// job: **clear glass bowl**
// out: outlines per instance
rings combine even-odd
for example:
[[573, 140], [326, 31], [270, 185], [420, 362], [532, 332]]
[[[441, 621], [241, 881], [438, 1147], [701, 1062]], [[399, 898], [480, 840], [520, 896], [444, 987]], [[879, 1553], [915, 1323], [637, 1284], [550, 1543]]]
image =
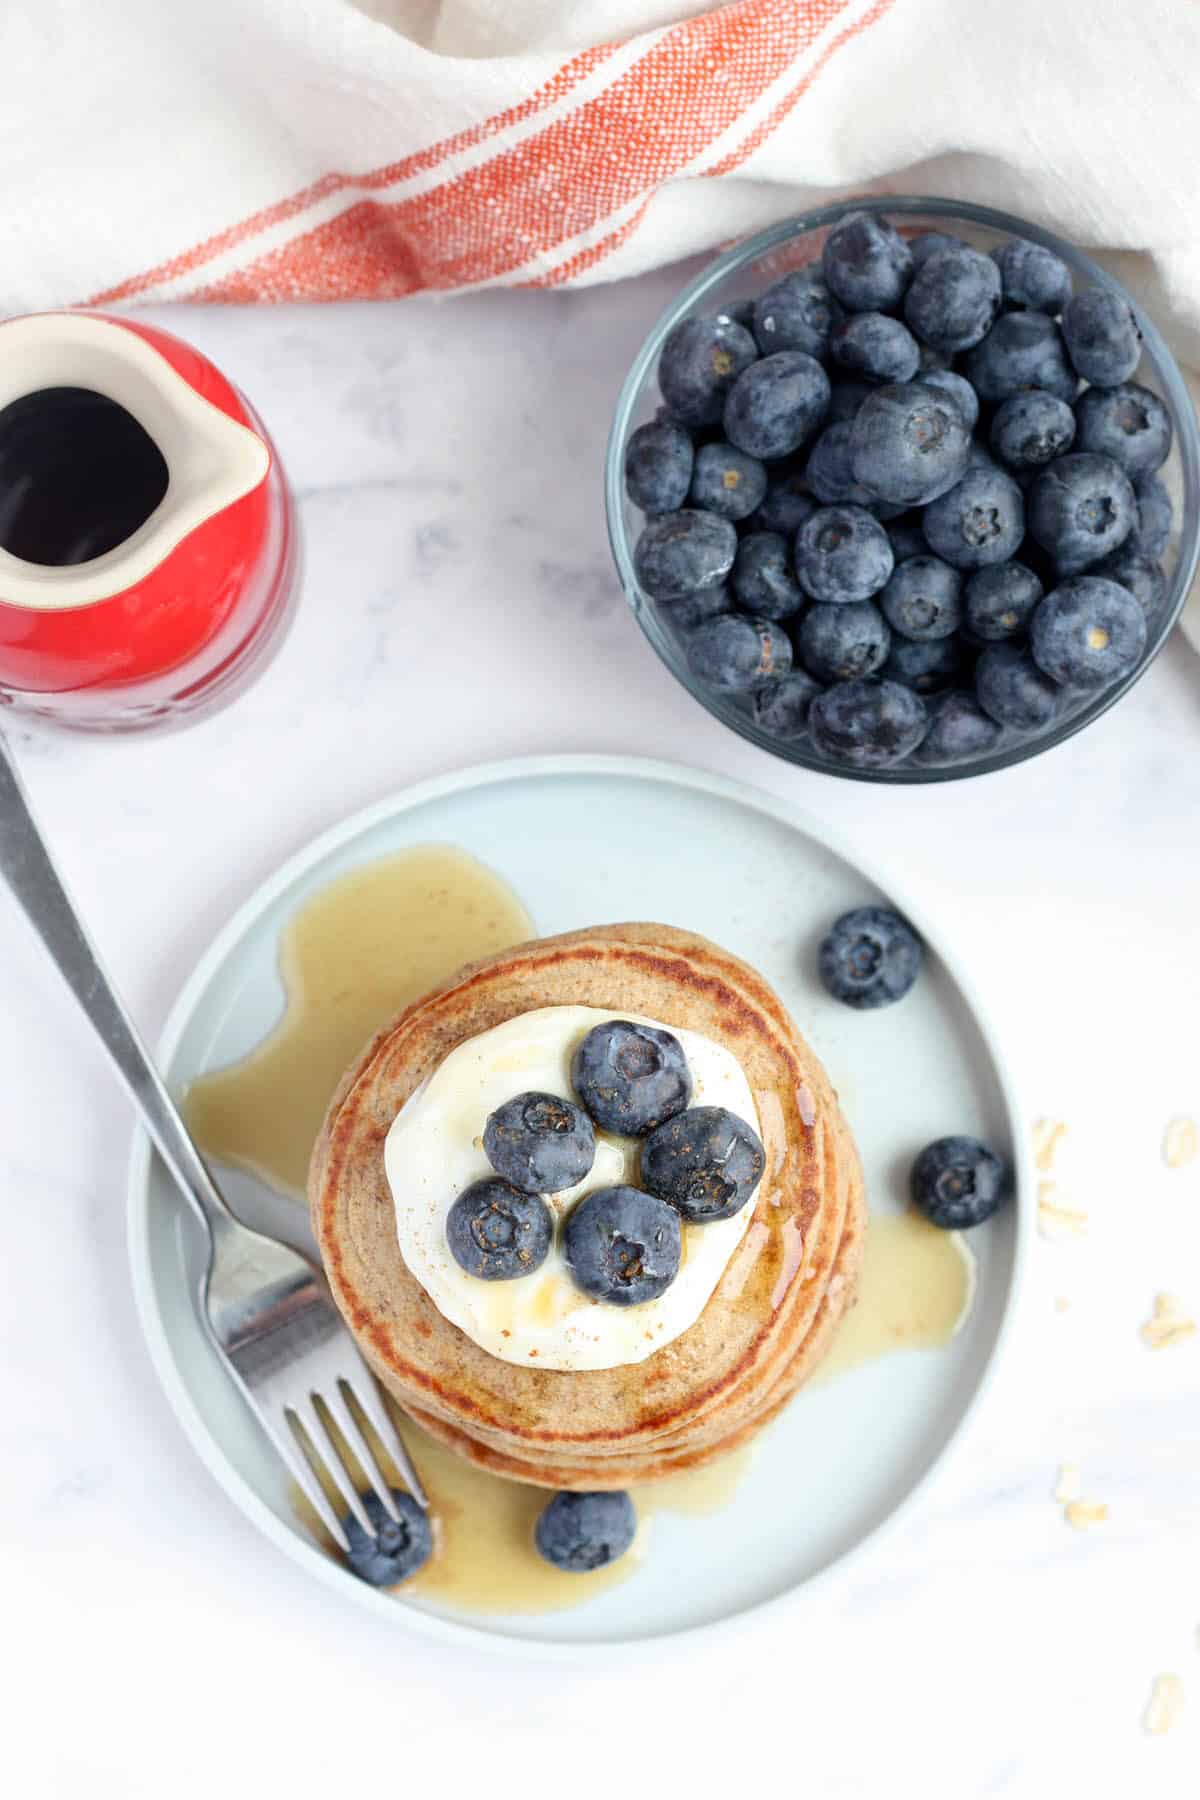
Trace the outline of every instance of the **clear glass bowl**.
[[[626, 597], [647, 639], [673, 674], [712, 715], [762, 749], [796, 765], [857, 780], [901, 784], [948, 781], [1004, 768], [1043, 752], [1085, 728], [1122, 698], [1158, 653], [1181, 613], [1200, 558], [1200, 431], [1185, 382], [1160, 332], [1119, 283], [1079, 250], [1033, 224], [996, 211], [940, 198], [889, 198], [844, 200], [765, 230], [725, 252], [681, 291], [655, 324], [634, 361], [620, 394], [607, 452], [605, 490], [610, 542]], [[851, 209], [886, 215], [906, 237], [930, 230], [949, 231], [985, 251], [1009, 237], [1020, 236], [1049, 247], [1069, 265], [1079, 286], [1095, 285], [1112, 289], [1130, 302], [1143, 335], [1143, 358], [1135, 379], [1158, 392], [1171, 412], [1174, 429], [1172, 453], [1160, 473], [1175, 506], [1172, 540], [1163, 559], [1168, 590], [1140, 663], [1116, 685], [1090, 696], [1041, 734], [1006, 733], [995, 750], [977, 760], [944, 767], [924, 767], [910, 761], [878, 769], [856, 769], [824, 758], [807, 738], [785, 742], [770, 737], [756, 724], [746, 696], [721, 694], [699, 685], [688, 669], [682, 639], [636, 582], [632, 551], [643, 521], [624, 493], [624, 457], [630, 432], [654, 416], [659, 399], [654, 375], [663, 341], [679, 320], [755, 296], [786, 272], [819, 257], [828, 229]]]

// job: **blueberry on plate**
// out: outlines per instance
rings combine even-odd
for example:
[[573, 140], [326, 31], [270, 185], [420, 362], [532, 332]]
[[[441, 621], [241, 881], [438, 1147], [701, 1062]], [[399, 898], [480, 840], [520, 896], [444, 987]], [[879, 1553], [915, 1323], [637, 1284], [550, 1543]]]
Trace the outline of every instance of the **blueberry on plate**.
[[723, 584], [689, 595], [667, 598], [660, 601], [660, 614], [673, 629], [685, 636], [707, 620], [731, 610], [733, 602], [728, 585]]
[[796, 635], [796, 647], [804, 668], [819, 682], [848, 681], [872, 674], [884, 665], [891, 643], [891, 633], [878, 608], [870, 602], [853, 602], [848, 604], [817, 603], [810, 607], [801, 620]]
[[1070, 270], [1063, 260], [1046, 247], [1021, 238], [1012, 238], [991, 252], [1000, 273], [1003, 303], [1007, 309], [1036, 311], [1052, 315], [1060, 314], [1072, 295], [1072, 279]]
[[990, 433], [990, 446], [999, 460], [1015, 469], [1039, 468], [1070, 449], [1076, 437], [1076, 413], [1065, 400], [1039, 390], [1030, 390], [1009, 397], [998, 408], [993, 418]]
[[571, 1573], [587, 1573], [605, 1566], [623, 1556], [633, 1543], [638, 1522], [630, 1495], [624, 1491], [564, 1492], [557, 1492], [539, 1515], [535, 1528], [535, 1543], [538, 1553], [553, 1566]]
[[393, 1519], [373, 1490], [359, 1496], [376, 1534], [372, 1538], [352, 1513], [341, 1522], [349, 1547], [346, 1561], [354, 1574], [376, 1588], [391, 1588], [410, 1578], [429, 1560], [433, 1548], [431, 1520], [409, 1492], [392, 1488], [391, 1496], [399, 1518]]
[[658, 386], [668, 407], [678, 421], [693, 428], [720, 423], [726, 396], [738, 375], [758, 358], [758, 348], [750, 331], [725, 313], [686, 319], [675, 326], [666, 338], [658, 363]]
[[912, 255], [907, 245], [889, 221], [864, 211], [846, 213], [829, 231], [822, 254], [822, 268], [828, 287], [845, 308], [853, 312], [894, 310], [901, 301], [912, 275]]
[[960, 690], [951, 690], [928, 701], [929, 725], [926, 735], [914, 753], [914, 761], [929, 767], [943, 767], [976, 760], [993, 752], [998, 746], [1003, 735], [1001, 726], [985, 714], [971, 695]]
[[890, 650], [881, 671], [884, 678], [904, 684], [925, 697], [937, 694], [950, 687], [961, 678], [963, 661], [962, 649], [956, 637], [944, 637], [936, 640], [916, 641], [897, 636], [892, 639]]
[[821, 690], [821, 684], [803, 670], [794, 670], [788, 674], [762, 684], [754, 692], [752, 705], [755, 721], [761, 729], [773, 738], [785, 741], [798, 739], [806, 733], [809, 710], [813, 700]]
[[963, 245], [940, 250], [924, 259], [905, 296], [904, 313], [909, 327], [924, 343], [937, 350], [953, 354], [973, 347], [985, 336], [999, 312], [1001, 301], [1001, 277], [993, 259]]
[[1067, 401], [1073, 401], [1079, 383], [1068, 359], [1065, 344], [1058, 324], [1042, 312], [1002, 312], [982, 341], [968, 352], [964, 372], [982, 402], [997, 403], [1024, 389], [1041, 388]]
[[1032, 570], [1015, 560], [974, 571], [968, 579], [965, 590], [964, 605], [966, 626], [975, 638], [988, 642], [1014, 638], [1024, 632], [1044, 591], [1042, 582]]
[[768, 483], [766, 495], [748, 523], [751, 529], [778, 532], [791, 539], [816, 509], [816, 502], [808, 491], [806, 475], [803, 466], [784, 466], [768, 469]]
[[553, 1236], [553, 1219], [546, 1203], [539, 1195], [521, 1191], [506, 1180], [488, 1176], [469, 1185], [453, 1203], [446, 1219], [446, 1240], [456, 1262], [469, 1276], [488, 1281], [517, 1279], [535, 1271], [545, 1261]]
[[738, 543], [736, 530], [731, 522], [703, 511], [687, 509], [651, 516], [638, 539], [633, 557], [637, 580], [646, 593], [659, 600], [679, 597], [721, 584], [732, 567]]
[[1157, 615], [1166, 591], [1166, 577], [1161, 564], [1141, 552], [1128, 538], [1119, 550], [1092, 567], [1090, 572], [1111, 579], [1131, 593], [1138, 602], [1149, 624]]
[[730, 442], [749, 455], [766, 461], [789, 456], [805, 444], [825, 419], [830, 399], [830, 381], [821, 363], [801, 352], [783, 352], [765, 357], [745, 368], [731, 387], [724, 408], [724, 432]]
[[682, 507], [687, 497], [692, 475], [694, 452], [691, 436], [682, 426], [666, 420], [658, 420], [638, 427], [629, 437], [624, 463], [626, 491], [631, 502], [646, 514], [670, 512]]
[[1139, 603], [1128, 590], [1104, 576], [1086, 575], [1067, 580], [1041, 600], [1031, 621], [1031, 647], [1034, 660], [1047, 675], [1064, 686], [1076, 689], [1098, 689], [1111, 685], [1134, 668], [1145, 650], [1147, 634], [1146, 617]]
[[965, 248], [964, 240], [950, 234], [934, 231], [929, 231], [918, 235], [908, 241], [914, 272], [919, 270], [930, 256], [945, 250]]
[[1152, 475], [1166, 461], [1171, 449], [1173, 430], [1170, 413], [1159, 396], [1140, 384], [1127, 383], [1111, 388], [1089, 387], [1080, 397], [1075, 406], [1080, 450], [1110, 456], [1133, 481]]
[[805, 603], [805, 595], [795, 579], [791, 546], [787, 537], [778, 532], [753, 531], [741, 539], [734, 565], [732, 583], [738, 604], [748, 612], [769, 619], [783, 619], [797, 612]]
[[921, 968], [923, 949], [921, 940], [906, 921], [892, 909], [866, 905], [846, 913], [837, 919], [820, 944], [818, 967], [821, 980], [832, 997], [857, 1010], [873, 1010], [897, 1002], [911, 989]]
[[863, 401], [873, 389], [872, 384], [860, 380], [834, 379], [832, 386], [830, 406], [828, 417], [831, 424], [845, 422], [853, 419]]
[[968, 430], [973, 432], [979, 417], [979, 401], [974, 389], [964, 377], [951, 369], [931, 368], [922, 370], [919, 379], [922, 384], [945, 394], [958, 406]]
[[829, 354], [838, 365], [871, 381], [881, 383], [906, 383], [915, 376], [920, 365], [920, 347], [912, 334], [900, 320], [878, 312], [862, 312], [845, 319], [831, 330], [829, 341]]
[[925, 703], [913, 690], [893, 681], [858, 680], [842, 681], [818, 694], [809, 711], [809, 728], [814, 745], [831, 761], [858, 768], [880, 768], [899, 762], [919, 744], [929, 723]]
[[759, 506], [767, 491], [767, 473], [761, 462], [726, 443], [717, 441], [703, 445], [696, 454], [690, 492], [691, 504], [734, 522], [742, 521]]
[[1063, 707], [1063, 694], [1058, 684], [1045, 674], [1027, 651], [1013, 644], [1001, 642], [988, 645], [980, 655], [975, 670], [976, 697], [985, 713], [999, 724], [1025, 731], [1043, 728], [1053, 722]]
[[971, 441], [969, 429], [953, 396], [920, 382], [878, 388], [863, 401], [852, 423], [851, 466], [856, 480], [880, 499], [908, 506], [924, 505], [956, 484], [967, 469]]
[[887, 534], [893, 549], [894, 561], [897, 566], [912, 557], [930, 554], [919, 516], [906, 514], [886, 526]]
[[815, 263], [789, 273], [766, 289], [755, 304], [753, 329], [760, 349], [764, 355], [785, 351], [800, 351], [820, 361], [827, 355], [831, 330], [844, 316], [842, 308], [829, 289], [819, 265]]
[[999, 470], [978, 467], [969, 470], [955, 487], [926, 507], [923, 524], [926, 538], [934, 552], [955, 567], [971, 569], [1002, 562], [1014, 555], [1025, 533], [1025, 512], [1023, 494], [1011, 477]]
[[870, 508], [872, 495], [854, 480], [850, 457], [852, 424], [849, 420], [828, 424], [821, 432], [810, 449], [805, 470], [808, 488], [822, 506], [850, 504]]
[[787, 673], [792, 663], [792, 644], [783, 627], [771, 619], [745, 616], [737, 613], [722, 613], [698, 626], [687, 638], [686, 651], [689, 670], [698, 681], [720, 692], [746, 692], [768, 677]]
[[1163, 482], [1156, 474], [1135, 481], [1136, 521], [1129, 541], [1143, 554], [1156, 561], [1165, 553], [1169, 542], [1173, 523], [1173, 505]]
[[844, 505], [824, 508], [815, 513], [800, 530], [795, 543], [795, 567], [801, 585], [814, 600], [835, 604], [861, 601], [880, 591], [890, 577], [894, 561], [891, 546], [883, 526], [865, 508]]
[[1029, 491], [1028, 520], [1031, 535], [1053, 557], [1062, 574], [1074, 574], [1116, 550], [1130, 534], [1137, 518], [1135, 494], [1127, 475], [1112, 458], [1094, 453], [1074, 452], [1056, 460], [1038, 476]]
[[905, 637], [917, 641], [947, 638], [956, 631], [961, 621], [963, 579], [960, 571], [926, 551], [910, 556], [896, 567], [879, 597], [879, 603], [888, 625]]
[[748, 1123], [724, 1107], [693, 1107], [665, 1122], [646, 1138], [641, 1155], [641, 1177], [644, 1187], [672, 1205], [686, 1221], [698, 1224], [731, 1218], [746, 1204], [761, 1180], [765, 1164], [762, 1142]]
[[1071, 363], [1080, 377], [1097, 387], [1113, 387], [1127, 381], [1137, 368], [1141, 354], [1141, 336], [1129, 304], [1123, 297], [1108, 289], [1091, 287], [1073, 296], [1063, 309], [1062, 330]]
[[575, 1283], [593, 1298], [621, 1306], [639, 1305], [660, 1296], [672, 1282], [680, 1266], [682, 1252], [681, 1215], [663, 1199], [638, 1189], [623, 1185], [593, 1190], [576, 1204], [567, 1217], [564, 1233], [564, 1257]]
[[685, 1109], [690, 1102], [693, 1084], [680, 1040], [664, 1029], [622, 1020], [603, 1022], [590, 1030], [578, 1045], [572, 1060], [572, 1082], [582, 1104], [600, 1128], [629, 1138], [643, 1136], [664, 1120]]
[[911, 1193], [914, 1206], [935, 1225], [948, 1230], [968, 1229], [981, 1223], [997, 1211], [1009, 1192], [1008, 1172], [999, 1157], [980, 1141], [969, 1136], [950, 1136], [929, 1144], [915, 1160], [911, 1174]]
[[588, 1175], [595, 1158], [595, 1135], [592, 1121], [582, 1109], [560, 1096], [528, 1090], [501, 1105], [487, 1117], [483, 1135], [483, 1148], [497, 1174], [522, 1191], [533, 1194], [557, 1193], [574, 1186]]

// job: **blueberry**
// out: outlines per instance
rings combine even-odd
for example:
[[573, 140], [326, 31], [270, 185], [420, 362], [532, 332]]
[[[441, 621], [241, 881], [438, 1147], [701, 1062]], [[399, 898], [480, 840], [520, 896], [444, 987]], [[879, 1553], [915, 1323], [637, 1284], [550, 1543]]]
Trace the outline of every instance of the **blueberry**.
[[914, 272], [919, 270], [930, 256], [945, 250], [967, 248], [962, 239], [952, 235], [936, 231], [929, 231], [918, 235], [909, 241], [909, 246]]
[[880, 596], [879, 603], [885, 618], [892, 628], [911, 640], [930, 640], [946, 638], [956, 631], [961, 619], [962, 576], [957, 569], [926, 552], [914, 555], [897, 566]]
[[910, 329], [930, 347], [954, 354], [978, 344], [989, 331], [1001, 307], [1001, 274], [992, 259], [967, 246], [942, 249], [927, 257], [915, 275], [905, 298], [904, 313]]
[[665, 599], [660, 602], [660, 614], [673, 629], [686, 635], [711, 618], [730, 611], [733, 603], [729, 588], [724, 584], [712, 588], [700, 590], [693, 594]]
[[802, 737], [806, 732], [808, 716], [812, 701], [821, 690], [821, 684], [802, 670], [794, 670], [788, 674], [764, 683], [755, 690], [752, 704], [756, 724], [769, 735], [780, 740], [792, 740]]
[[586, 1573], [603, 1567], [624, 1555], [633, 1542], [638, 1521], [630, 1495], [624, 1491], [562, 1492], [555, 1494], [540, 1514], [535, 1527], [535, 1543], [538, 1553], [557, 1568], [573, 1573]]
[[766, 496], [749, 522], [752, 529], [778, 532], [792, 538], [816, 509], [816, 502], [809, 493], [803, 466], [769, 470]]
[[1094, 566], [1091, 572], [1114, 581], [1131, 593], [1138, 602], [1149, 624], [1155, 620], [1166, 592], [1166, 578], [1161, 564], [1141, 552], [1129, 539], [1120, 549]]
[[1002, 736], [1002, 727], [982, 711], [972, 695], [952, 689], [929, 700], [929, 729], [914, 754], [914, 760], [925, 766], [938, 767], [973, 761], [989, 754], [996, 749]]
[[927, 506], [923, 522], [926, 538], [935, 553], [956, 567], [971, 569], [1005, 561], [1014, 554], [1025, 533], [1025, 513], [1023, 495], [1013, 480], [1005, 473], [983, 467], [969, 469], [957, 486]]
[[533, 1194], [557, 1193], [580, 1183], [591, 1169], [595, 1154], [595, 1133], [590, 1117], [570, 1101], [548, 1093], [530, 1091], [521, 1093], [492, 1112], [485, 1123], [483, 1147], [496, 1173], [520, 1190]]
[[922, 965], [923, 947], [920, 938], [900, 915], [888, 908], [870, 905], [849, 911], [838, 918], [821, 941], [818, 966], [821, 981], [832, 997], [857, 1010], [872, 1010], [895, 1003], [913, 987]]
[[698, 1224], [731, 1218], [746, 1204], [761, 1180], [765, 1164], [763, 1145], [749, 1124], [723, 1107], [693, 1107], [665, 1122], [646, 1138], [642, 1151], [640, 1169], [643, 1186], [672, 1205], [686, 1221]]
[[992, 255], [999, 269], [1004, 306], [1014, 310], [1031, 310], [1053, 315], [1061, 313], [1072, 295], [1072, 278], [1069, 268], [1056, 254], [1044, 246], [1015, 237], [993, 250]]
[[1062, 334], [1056, 322], [1041, 312], [1002, 313], [982, 341], [967, 354], [964, 372], [982, 402], [997, 403], [1025, 389], [1041, 388], [1067, 401], [1073, 401], [1079, 384], [1068, 360]]
[[735, 613], [723, 613], [701, 624], [689, 636], [687, 642], [688, 667], [697, 680], [722, 692], [746, 692], [766, 677], [788, 673], [792, 660], [791, 643], [782, 627], [770, 619], [748, 617]]
[[362, 1505], [377, 1535], [371, 1537], [352, 1513], [340, 1521], [349, 1546], [347, 1561], [354, 1574], [374, 1587], [390, 1588], [410, 1578], [430, 1559], [433, 1547], [431, 1520], [409, 1492], [392, 1488], [391, 1495], [400, 1521], [393, 1520], [378, 1496], [372, 1490], [361, 1494]]
[[891, 644], [891, 634], [878, 608], [870, 601], [833, 604], [819, 603], [811, 606], [800, 622], [796, 635], [797, 650], [804, 667], [813, 677], [822, 682], [847, 681], [874, 673], [885, 661]]
[[547, 1257], [553, 1235], [553, 1219], [545, 1201], [537, 1194], [525, 1193], [499, 1177], [487, 1177], [474, 1182], [454, 1201], [446, 1218], [446, 1240], [456, 1262], [470, 1275], [487, 1281], [516, 1279], [537, 1270]]
[[940, 693], [953, 685], [961, 677], [963, 657], [960, 645], [956, 637], [917, 641], [898, 636], [893, 637], [889, 653], [882, 667], [882, 677], [904, 684], [925, 697]]
[[796, 570], [802, 587], [814, 599], [831, 603], [859, 602], [880, 591], [890, 577], [894, 561], [890, 543], [881, 524], [865, 509], [852, 506], [825, 507], [813, 515], [797, 535], [795, 551]]
[[886, 527], [888, 537], [891, 544], [896, 566], [914, 556], [924, 556], [928, 554], [928, 547], [918, 515], [902, 515], [900, 519]]
[[1147, 631], [1145, 614], [1133, 595], [1108, 577], [1085, 575], [1069, 579], [1046, 596], [1035, 611], [1031, 624], [1031, 650], [1038, 667], [1060, 684], [1075, 689], [1095, 689], [1107, 687], [1131, 671], [1145, 650]]
[[659, 1197], [625, 1185], [593, 1190], [576, 1204], [568, 1216], [564, 1231], [564, 1256], [574, 1282], [592, 1297], [620, 1306], [633, 1306], [656, 1298], [666, 1290], [679, 1270], [682, 1252], [680, 1213]]
[[822, 506], [849, 504], [870, 508], [872, 496], [853, 477], [850, 459], [851, 422], [843, 421], [827, 425], [816, 439], [809, 453], [806, 468], [806, 479], [811, 492]]
[[691, 1100], [692, 1085], [686, 1057], [676, 1036], [656, 1027], [619, 1020], [605, 1022], [590, 1029], [577, 1048], [572, 1059], [572, 1081], [579, 1098], [598, 1127], [625, 1136], [642, 1136], [664, 1120], [685, 1109]]
[[1167, 460], [1174, 434], [1170, 414], [1160, 397], [1142, 385], [1130, 383], [1108, 388], [1092, 387], [1084, 391], [1076, 405], [1079, 449], [1110, 456], [1133, 481], [1151, 475]]
[[713, 442], [702, 446], [696, 454], [690, 493], [691, 504], [735, 522], [747, 518], [765, 497], [767, 486], [766, 470], [761, 462], [724, 442]]
[[931, 1143], [918, 1156], [911, 1171], [911, 1195], [915, 1207], [934, 1224], [944, 1229], [959, 1230], [974, 1227], [993, 1215], [1009, 1192], [1008, 1172], [999, 1158], [979, 1140], [965, 1136], [950, 1136]]
[[674, 417], [686, 426], [698, 427], [719, 423], [727, 394], [739, 374], [757, 359], [758, 348], [749, 330], [725, 314], [683, 320], [667, 335], [658, 363], [658, 386]]
[[966, 626], [975, 638], [988, 642], [1010, 639], [1024, 632], [1034, 611], [1043, 594], [1043, 584], [1034, 572], [1019, 562], [1011, 561], [976, 570], [967, 581], [964, 600]]
[[970, 449], [968, 467], [972, 469], [985, 468], [994, 471], [1002, 471], [1011, 475], [1011, 471], [1003, 470], [1003, 466], [992, 453], [986, 444], [979, 438], [973, 438]]
[[958, 407], [968, 431], [974, 431], [979, 417], [979, 399], [970, 383], [961, 375], [952, 370], [934, 368], [922, 372], [919, 378], [922, 384], [947, 395]]
[[733, 572], [733, 587], [739, 605], [749, 612], [770, 619], [783, 619], [798, 611], [805, 602], [805, 596], [794, 575], [791, 548], [788, 540], [782, 533], [755, 531], [744, 537], [739, 544]]
[[831, 393], [829, 379], [820, 363], [802, 352], [782, 352], [764, 358], [745, 369], [731, 387], [724, 409], [724, 431], [730, 442], [751, 456], [771, 461], [792, 454], [813, 435], [827, 413]]
[[1141, 552], [1154, 560], [1161, 558], [1169, 543], [1173, 522], [1173, 506], [1164, 484], [1159, 476], [1153, 475], [1134, 482], [1136, 505], [1136, 522], [1129, 541]]
[[1129, 478], [1110, 457], [1078, 451], [1059, 458], [1038, 476], [1029, 492], [1028, 521], [1032, 537], [1054, 557], [1062, 573], [1073, 574], [1116, 550], [1130, 534], [1136, 521], [1136, 501]]
[[829, 351], [834, 361], [845, 368], [863, 375], [867, 380], [882, 383], [902, 383], [910, 381], [916, 375], [920, 362], [920, 349], [910, 331], [899, 320], [878, 312], [863, 312], [846, 319], [835, 327], [829, 337]]
[[686, 509], [653, 516], [643, 529], [634, 551], [634, 565], [639, 585], [654, 598], [671, 599], [721, 584], [732, 569], [738, 541], [734, 524], [703, 511]]
[[833, 383], [828, 417], [831, 424], [840, 423], [852, 420], [866, 396], [873, 391], [872, 384], [858, 380], [837, 379]]
[[849, 311], [892, 311], [899, 305], [913, 273], [911, 250], [889, 222], [873, 214], [859, 210], [845, 215], [830, 230], [823, 249], [822, 266], [827, 286]]
[[747, 296], [725, 303], [720, 309], [718, 316], [729, 319], [748, 330], [753, 331], [753, 320], [757, 302], [753, 296]]
[[670, 512], [680, 508], [686, 499], [692, 475], [694, 452], [691, 436], [682, 426], [666, 421], [656, 421], [639, 427], [631, 434], [626, 448], [624, 469], [627, 495], [633, 504], [647, 514]]
[[920, 743], [929, 722], [924, 702], [913, 690], [892, 681], [850, 680], [831, 686], [815, 698], [810, 709], [809, 726], [814, 745], [830, 760], [857, 768], [882, 768], [900, 761]]
[[844, 317], [842, 308], [831, 292], [818, 265], [812, 264], [784, 276], [763, 292], [754, 309], [754, 334], [763, 355], [786, 351], [799, 351], [822, 361], [827, 353], [831, 329]]
[[984, 712], [998, 723], [1022, 730], [1038, 729], [1052, 722], [1064, 704], [1061, 689], [1036, 664], [1028, 652], [1013, 644], [1000, 642], [985, 647], [976, 665], [975, 676], [976, 696]]
[[997, 457], [1012, 468], [1020, 469], [1041, 467], [1071, 448], [1076, 432], [1076, 416], [1071, 406], [1059, 397], [1035, 389], [1011, 396], [1000, 405], [993, 418], [990, 434], [991, 447]]
[[1063, 310], [1062, 330], [1072, 366], [1083, 379], [1097, 387], [1113, 387], [1127, 381], [1137, 368], [1141, 354], [1140, 334], [1128, 301], [1109, 289], [1092, 287], [1072, 297]]
[[881, 387], [864, 400], [852, 424], [851, 452], [853, 476], [871, 493], [885, 500], [908, 506], [923, 505], [954, 486], [966, 470], [971, 442], [969, 430], [952, 396], [919, 382]]

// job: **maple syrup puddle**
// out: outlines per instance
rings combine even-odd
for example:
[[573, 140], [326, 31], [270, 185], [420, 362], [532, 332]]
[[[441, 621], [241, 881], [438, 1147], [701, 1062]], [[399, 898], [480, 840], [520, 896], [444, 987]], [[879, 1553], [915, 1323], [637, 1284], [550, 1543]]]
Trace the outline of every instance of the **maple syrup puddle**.
[[[310, 1151], [336, 1084], [374, 1032], [405, 1007], [471, 961], [530, 938], [535, 928], [519, 898], [493, 873], [454, 845], [427, 845], [390, 856], [340, 876], [305, 902], [286, 925], [280, 939], [280, 969], [286, 996], [283, 1018], [262, 1044], [242, 1061], [192, 1082], [184, 1098], [184, 1113], [201, 1149], [218, 1161], [247, 1170], [275, 1189], [303, 1199]], [[488, 1473], [452, 1453], [387, 1403], [429, 1493], [435, 1536], [434, 1555], [402, 1591], [468, 1613], [527, 1614], [565, 1609], [629, 1578], [644, 1561], [656, 1511], [706, 1517], [728, 1504], [752, 1458], [750, 1446], [702, 1468], [631, 1489], [640, 1525], [632, 1550], [611, 1566], [584, 1575], [560, 1571], [537, 1556], [532, 1533], [548, 1492]], [[975, 1259], [959, 1235], [940, 1231], [912, 1212], [870, 1218], [857, 1302], [839, 1325], [831, 1350], [808, 1385], [816, 1385], [893, 1351], [934, 1347], [951, 1339], [969, 1310], [975, 1286]], [[337, 1552], [299, 1488], [291, 1490], [295, 1513], [332, 1555]], [[404, 1485], [367, 1421], [359, 1419], [390, 1481]], [[363, 1493], [369, 1484], [345, 1442], [343, 1456]], [[340, 1514], [344, 1504], [323, 1475], [328, 1500]]]

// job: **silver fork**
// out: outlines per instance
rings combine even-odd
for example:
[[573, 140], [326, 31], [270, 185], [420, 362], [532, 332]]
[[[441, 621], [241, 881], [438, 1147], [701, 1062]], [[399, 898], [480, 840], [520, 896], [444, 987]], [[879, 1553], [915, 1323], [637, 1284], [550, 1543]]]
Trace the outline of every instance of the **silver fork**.
[[209, 1251], [198, 1289], [199, 1314], [216, 1350], [294, 1479], [339, 1547], [349, 1551], [347, 1536], [296, 1436], [298, 1423], [347, 1508], [371, 1540], [379, 1536], [316, 1403], [321, 1401], [351, 1447], [388, 1517], [401, 1522], [390, 1487], [350, 1404], [351, 1397], [374, 1428], [421, 1508], [429, 1506], [422, 1484], [382, 1402], [371, 1375], [333, 1303], [322, 1273], [301, 1254], [241, 1224], [228, 1208], [132, 1022], [108, 980], [36, 826], [8, 748], [0, 738], [0, 871], [89, 1019], [139, 1111], [154, 1145], [204, 1228]]

